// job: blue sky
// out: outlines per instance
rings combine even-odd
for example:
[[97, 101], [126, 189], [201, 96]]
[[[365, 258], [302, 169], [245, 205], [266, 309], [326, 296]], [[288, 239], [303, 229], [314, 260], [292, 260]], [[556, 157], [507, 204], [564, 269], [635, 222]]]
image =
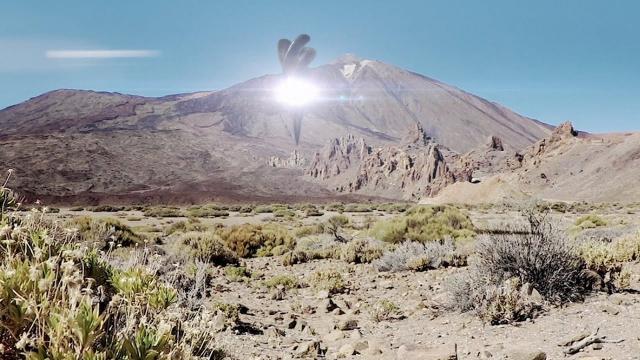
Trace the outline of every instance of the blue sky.
[[[369, 0], [277, 1], [114, 0], [108, 1], [67, 0], [53, 1], [20, 0], [4, 2], [0, 8], [0, 109], [58, 87], [113, 91], [152, 96], [194, 91], [220, 89], [256, 76], [279, 71], [274, 45], [280, 37], [292, 37], [302, 32], [310, 33], [318, 55], [314, 65], [325, 63], [345, 53], [387, 62], [427, 75], [502, 104], [522, 114], [554, 124], [570, 119], [580, 129], [594, 132], [640, 130], [640, 1], [551, 0], [525, 1], [504, 0], [390, 1]], [[142, 51], [109, 58], [76, 59], [47, 51], [72, 50], [115, 50]]]

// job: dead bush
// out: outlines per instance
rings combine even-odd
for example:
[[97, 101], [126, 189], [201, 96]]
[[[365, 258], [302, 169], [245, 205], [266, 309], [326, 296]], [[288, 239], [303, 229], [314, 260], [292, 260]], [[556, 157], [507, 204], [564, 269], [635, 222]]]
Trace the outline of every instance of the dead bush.
[[410, 270], [417, 271], [424, 271], [443, 267], [454, 266], [461, 266], [466, 265], [466, 256], [456, 252], [456, 247], [451, 239], [447, 240], [427, 242], [427, 243], [412, 242], [408, 241], [396, 246], [394, 249], [386, 252], [377, 260], [373, 262], [374, 267], [379, 271], [387, 271], [394, 272]]
[[592, 281], [589, 276], [585, 262], [580, 256], [575, 244], [546, 217], [549, 212], [535, 208], [522, 211], [527, 223], [520, 225], [513, 225], [494, 235], [481, 237], [477, 245], [474, 260], [466, 276], [456, 278], [451, 285], [451, 306], [463, 311], [475, 310], [481, 318], [493, 324], [523, 320], [539, 312], [543, 303], [557, 304], [570, 301], [582, 300], [592, 287]]

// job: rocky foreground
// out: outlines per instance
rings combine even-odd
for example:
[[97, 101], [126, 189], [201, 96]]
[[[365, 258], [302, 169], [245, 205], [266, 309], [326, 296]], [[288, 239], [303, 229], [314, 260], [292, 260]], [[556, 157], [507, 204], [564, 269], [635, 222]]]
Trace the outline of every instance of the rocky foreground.
[[[217, 277], [216, 286], [225, 302], [244, 304], [249, 310], [239, 318], [257, 329], [258, 333], [238, 333], [230, 329], [221, 333], [220, 340], [225, 348], [242, 359], [337, 358], [370, 359], [502, 359], [527, 360], [556, 359], [640, 359], [640, 328], [634, 325], [640, 321], [640, 295], [633, 293], [594, 296], [586, 301], [551, 310], [539, 318], [514, 325], [491, 326], [483, 323], [472, 314], [461, 314], [445, 310], [443, 306], [446, 301], [445, 282], [455, 273], [465, 269], [436, 270], [425, 273], [379, 273], [369, 265], [358, 265], [324, 260], [287, 267], [276, 264], [270, 259], [252, 259], [247, 262], [248, 268], [265, 275], [290, 274], [302, 278], [319, 269], [337, 268], [348, 280], [347, 293], [334, 295], [308, 288], [284, 291], [263, 289], [249, 284], [225, 281], [223, 276]], [[593, 344], [575, 355], [566, 355], [572, 338], [597, 331], [608, 339], [625, 341], [618, 343]], [[380, 319], [380, 305], [385, 300], [398, 305], [398, 310]]]

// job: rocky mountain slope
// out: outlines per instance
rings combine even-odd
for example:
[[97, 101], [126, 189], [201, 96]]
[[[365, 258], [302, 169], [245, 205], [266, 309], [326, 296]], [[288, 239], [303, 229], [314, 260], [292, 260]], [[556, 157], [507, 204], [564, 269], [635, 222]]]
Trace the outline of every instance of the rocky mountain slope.
[[[440, 166], [440, 148], [462, 153], [483, 145], [489, 136], [498, 136], [507, 149], [520, 149], [549, 134], [549, 126], [521, 116], [505, 108], [432, 79], [380, 62], [347, 56], [332, 63], [311, 69], [307, 75], [321, 90], [321, 99], [303, 111], [301, 143], [296, 147], [292, 138], [291, 111], [274, 100], [273, 90], [283, 78], [275, 75], [263, 76], [220, 91], [178, 95], [156, 98], [73, 90], [54, 91], [0, 111], [0, 168], [15, 168], [17, 176], [15, 186], [30, 196], [56, 201], [129, 201], [278, 200], [326, 198], [336, 194], [333, 183], [308, 176], [315, 153], [332, 139], [350, 136], [366, 142], [375, 156], [364, 160], [365, 171], [351, 190], [357, 193], [381, 195], [396, 198], [430, 195], [453, 180], [445, 167]], [[405, 163], [409, 159], [420, 159], [415, 165], [391, 179], [386, 178], [388, 170], [377, 169], [378, 161], [387, 164]], [[430, 143], [406, 150], [407, 135], [416, 124], [430, 137]], [[400, 185], [408, 179], [413, 183], [404, 190]], [[387, 147], [394, 150], [373, 150]]]
[[567, 201], [581, 200], [605, 202], [609, 201], [630, 202], [640, 200], [640, 133], [610, 134], [594, 134], [578, 133], [569, 122], [557, 127], [549, 137], [541, 139], [520, 153], [506, 151], [497, 156], [491, 166], [475, 162], [475, 174], [481, 178], [479, 183], [458, 183], [446, 189], [434, 199], [425, 199], [424, 202], [485, 202], [517, 200], [533, 196], [544, 199]]

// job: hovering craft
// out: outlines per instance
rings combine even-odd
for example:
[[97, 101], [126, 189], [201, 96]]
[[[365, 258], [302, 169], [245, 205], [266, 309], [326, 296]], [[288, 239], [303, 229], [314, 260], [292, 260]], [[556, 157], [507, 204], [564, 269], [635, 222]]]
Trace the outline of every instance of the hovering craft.
[[283, 72], [286, 76], [285, 80], [276, 90], [278, 101], [299, 109], [292, 111], [293, 120], [292, 118], [293, 135], [296, 145], [298, 145], [300, 136], [302, 115], [300, 107], [307, 104], [317, 94], [317, 89], [311, 84], [301, 79], [299, 74], [305, 70], [314, 59], [316, 55], [315, 49], [306, 46], [310, 40], [310, 36], [306, 34], [301, 34], [292, 41], [287, 39], [282, 39], [278, 41], [277, 47], [279, 60], [282, 67]]
[[287, 39], [280, 39], [278, 42], [278, 54], [280, 63], [285, 74], [290, 75], [304, 69], [315, 59], [316, 53], [315, 49], [306, 46], [310, 41], [310, 36], [306, 34], [301, 34], [293, 40], [293, 42]]

